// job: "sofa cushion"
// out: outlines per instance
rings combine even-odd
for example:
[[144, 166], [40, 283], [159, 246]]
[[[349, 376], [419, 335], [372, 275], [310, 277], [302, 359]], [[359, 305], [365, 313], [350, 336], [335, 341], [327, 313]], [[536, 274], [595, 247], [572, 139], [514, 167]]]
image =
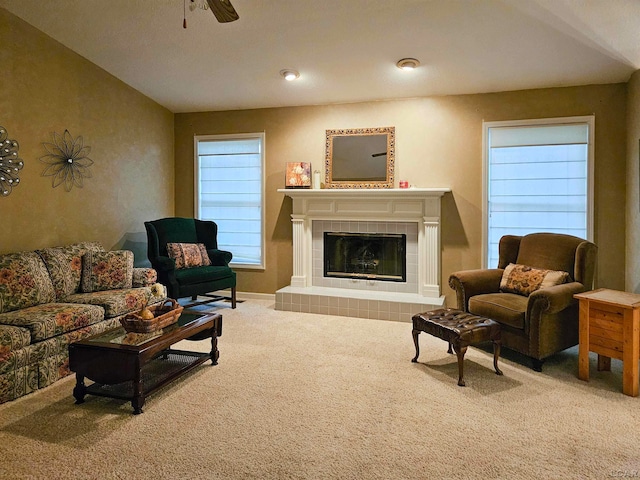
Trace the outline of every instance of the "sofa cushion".
[[66, 302], [96, 305], [101, 306], [105, 312], [105, 318], [111, 318], [128, 313], [141, 310], [147, 303], [151, 304], [159, 300], [163, 297], [154, 297], [152, 293], [152, 287], [140, 287], [136, 288], [103, 291], [75, 294], [66, 298]]
[[561, 284], [566, 283], [569, 278], [569, 273], [562, 271], [556, 271], [544, 269], [540, 269], [524, 265], [510, 263], [504, 270], [499, 289], [503, 292], [512, 293], [527, 296], [539, 289]]
[[36, 252], [21, 252], [0, 255], [0, 313], [8, 312], [54, 301], [55, 295], [52, 283], [44, 263]]
[[203, 243], [167, 243], [167, 251], [169, 258], [175, 259], [175, 268], [178, 269], [189, 268], [203, 266], [207, 266], [211, 264], [206, 247]]
[[82, 264], [82, 292], [93, 292], [126, 288], [132, 287], [134, 257], [132, 251], [122, 250], [117, 251], [99, 252], [87, 251], [83, 257]]
[[526, 312], [528, 303], [528, 297], [511, 293], [491, 293], [472, 296], [469, 300], [469, 305], [468, 309], [470, 313], [486, 317], [518, 329], [524, 329]]
[[40, 341], [83, 327], [96, 323], [104, 319], [104, 310], [98, 306], [66, 303], [48, 303], [25, 308], [15, 311], [0, 314], [0, 324], [16, 326], [28, 329], [31, 335], [32, 342]]
[[54, 287], [56, 297], [59, 301], [68, 295], [78, 292], [80, 288], [82, 268], [82, 257], [88, 251], [105, 251], [100, 243], [94, 242], [83, 242], [60, 247], [54, 247], [37, 250], [37, 252], [42, 258], [46, 265]]

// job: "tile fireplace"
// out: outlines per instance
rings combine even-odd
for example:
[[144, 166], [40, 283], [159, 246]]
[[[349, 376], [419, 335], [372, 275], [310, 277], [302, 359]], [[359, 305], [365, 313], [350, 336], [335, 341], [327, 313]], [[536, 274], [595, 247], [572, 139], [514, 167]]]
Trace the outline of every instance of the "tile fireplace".
[[366, 189], [278, 190], [293, 199], [292, 227], [293, 231], [293, 273], [290, 285], [276, 291], [276, 309], [388, 320], [410, 321], [414, 313], [444, 306], [444, 298], [441, 294], [440, 281], [441, 250], [440, 245], [440, 199], [449, 189], [410, 188], [406, 189]]

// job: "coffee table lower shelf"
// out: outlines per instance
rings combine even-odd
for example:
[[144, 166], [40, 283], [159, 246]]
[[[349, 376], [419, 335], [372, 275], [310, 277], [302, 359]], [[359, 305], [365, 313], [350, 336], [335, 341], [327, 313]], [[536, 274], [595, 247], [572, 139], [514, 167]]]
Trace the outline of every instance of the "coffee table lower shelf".
[[[144, 397], [152, 393], [191, 370], [211, 359], [210, 353], [195, 352], [169, 349], [164, 351], [141, 368], [141, 391], [139, 396]], [[76, 385], [73, 393], [77, 403], [83, 403], [85, 394], [131, 401], [133, 405], [136, 398], [134, 380], [110, 385], [96, 382], [85, 387], [83, 380]], [[141, 406], [137, 412], [134, 404], [134, 413], [141, 413]]]

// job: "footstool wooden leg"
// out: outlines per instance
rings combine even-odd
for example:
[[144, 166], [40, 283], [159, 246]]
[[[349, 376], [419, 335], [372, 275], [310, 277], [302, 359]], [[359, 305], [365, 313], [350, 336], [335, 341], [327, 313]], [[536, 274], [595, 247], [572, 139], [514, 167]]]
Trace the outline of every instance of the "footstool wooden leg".
[[493, 341], [494, 355], [494, 368], [496, 372], [497, 375], [503, 375], [503, 372], [499, 369], [498, 364], [498, 359], [500, 355], [501, 346], [501, 342], [499, 341]]
[[467, 350], [467, 346], [461, 347], [454, 345], [454, 349], [456, 353], [457, 357], [459, 374], [458, 385], [465, 387], [465, 382], [463, 378], [463, 374], [464, 356]]
[[416, 352], [415, 356], [411, 361], [414, 363], [416, 363], [418, 359], [419, 353], [419, 342], [418, 337], [420, 333], [420, 330], [413, 329], [412, 332], [415, 348]]
[[448, 344], [448, 348], [447, 352], [448, 354], [452, 354], [454, 353], [452, 349], [452, 343], [449, 342]]

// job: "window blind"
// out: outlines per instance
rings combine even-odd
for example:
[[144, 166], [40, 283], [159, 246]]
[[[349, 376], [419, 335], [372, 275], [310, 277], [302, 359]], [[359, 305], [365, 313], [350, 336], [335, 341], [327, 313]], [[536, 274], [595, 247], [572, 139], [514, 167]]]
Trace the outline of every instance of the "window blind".
[[197, 190], [196, 195], [197, 217], [204, 220], [214, 220], [218, 226], [218, 240], [219, 248], [233, 252], [233, 264], [238, 264], [259, 266], [263, 264], [263, 158], [262, 135], [253, 137], [233, 138], [216, 137], [197, 140]]
[[585, 123], [570, 124], [489, 127], [487, 133], [488, 155], [487, 167], [488, 233], [487, 265], [494, 269], [498, 263], [498, 243], [503, 234], [524, 235], [535, 232], [565, 233], [587, 239], [588, 217], [588, 182], [589, 124]]

